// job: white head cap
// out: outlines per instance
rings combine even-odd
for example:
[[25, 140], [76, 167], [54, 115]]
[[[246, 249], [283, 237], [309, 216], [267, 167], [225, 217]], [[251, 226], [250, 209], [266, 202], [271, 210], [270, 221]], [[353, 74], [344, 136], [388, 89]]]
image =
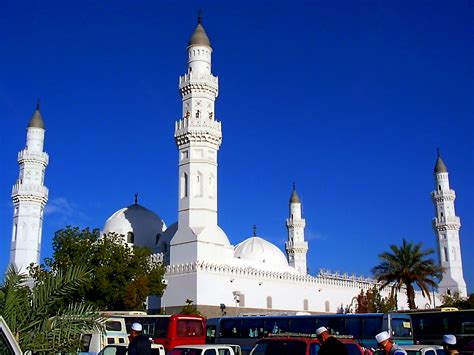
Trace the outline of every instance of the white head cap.
[[383, 331], [376, 335], [375, 340], [376, 338], [377, 343], [380, 343], [386, 340], [390, 339], [390, 336], [388, 332], [387, 331]]
[[141, 332], [143, 329], [142, 325], [139, 323], [133, 323], [131, 329], [138, 332]]
[[443, 336], [443, 343], [450, 345], [455, 345], [456, 343], [456, 337], [454, 335], [448, 334]]
[[328, 331], [326, 327], [322, 326], [323, 327], [319, 327], [316, 331], [316, 335], [319, 335], [323, 333], [323, 332], [327, 332]]

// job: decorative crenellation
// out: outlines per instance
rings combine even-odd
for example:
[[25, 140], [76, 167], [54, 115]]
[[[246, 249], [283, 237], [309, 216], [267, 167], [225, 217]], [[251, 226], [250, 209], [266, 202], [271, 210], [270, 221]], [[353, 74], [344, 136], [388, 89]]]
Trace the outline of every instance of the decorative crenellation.
[[199, 93], [206, 94], [208, 99], [215, 99], [218, 95], [218, 78], [213, 76], [212, 74], [206, 74], [200, 73], [197, 79], [194, 74], [190, 73], [180, 77], [179, 89], [182, 96], [187, 96], [193, 93]]
[[21, 184], [17, 182], [13, 185], [12, 190], [12, 202], [16, 205], [21, 201], [28, 201], [37, 202], [41, 203], [42, 207], [44, 207], [48, 200], [48, 194], [49, 192], [47, 187], [40, 185], [29, 185]]
[[176, 122], [175, 127], [175, 140], [177, 145], [179, 146], [193, 142], [205, 142], [210, 143], [219, 147], [222, 142], [221, 122], [209, 119], [184, 118]]
[[17, 159], [19, 164], [28, 163], [38, 163], [44, 166], [45, 167], [48, 165], [49, 161], [49, 157], [47, 153], [45, 152], [36, 152], [25, 149], [26, 150], [22, 150], [18, 153], [18, 157]]
[[166, 276], [193, 273], [200, 271], [222, 274], [230, 277], [235, 276], [258, 278], [265, 280], [274, 280], [315, 284], [319, 286], [336, 286], [367, 290], [379, 284], [376, 280], [362, 276], [334, 273], [325, 270], [321, 270], [317, 276], [294, 274], [286, 272], [281, 272], [262, 270], [256, 269], [252, 267], [245, 267], [222, 264], [211, 263], [202, 261], [196, 261], [183, 264], [171, 265], [167, 266]]

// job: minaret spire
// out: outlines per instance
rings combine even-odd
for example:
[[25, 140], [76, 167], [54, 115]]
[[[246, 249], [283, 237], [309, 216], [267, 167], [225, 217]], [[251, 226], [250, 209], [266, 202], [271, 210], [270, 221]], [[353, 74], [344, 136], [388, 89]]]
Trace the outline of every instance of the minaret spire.
[[306, 256], [308, 248], [308, 244], [304, 239], [305, 220], [302, 216], [302, 205], [296, 190], [296, 186], [293, 182], [293, 188], [289, 202], [289, 217], [286, 221], [286, 225], [288, 230], [288, 240], [285, 245], [287, 253], [289, 265], [295, 268], [300, 274], [305, 275], [307, 274], [307, 265]]
[[179, 152], [179, 194], [178, 229], [172, 240], [173, 253], [171, 253], [171, 263], [181, 263], [208, 257], [204, 255], [217, 255], [223, 257], [232, 251], [228, 238], [218, 225], [217, 193], [218, 189], [218, 153], [222, 140], [221, 122], [216, 119], [215, 108], [215, 101], [218, 94], [218, 78], [211, 73], [211, 60], [212, 50], [209, 39], [201, 23], [201, 16], [199, 15], [197, 25], [188, 44], [187, 51], [187, 72], [180, 77], [179, 86], [182, 102], [182, 118], [176, 122], [174, 136]]
[[32, 263], [38, 264], [40, 260], [40, 254], [42, 234], [43, 215], [44, 209], [48, 199], [48, 190], [44, 185], [45, 170], [48, 164], [49, 159], [48, 154], [43, 151], [45, 130], [44, 125], [39, 109], [39, 99], [34, 113], [27, 128], [26, 147], [18, 155], [18, 161], [20, 168], [19, 177], [12, 189], [12, 199], [14, 206], [13, 222], [10, 257], [10, 262], [18, 272], [27, 272], [27, 267]]
[[434, 171], [435, 189], [432, 193], [432, 198], [435, 208], [436, 217], [433, 220], [433, 227], [437, 240], [439, 261], [444, 270], [442, 279], [438, 286], [438, 289], [441, 295], [458, 293], [462, 297], [467, 297], [467, 291], [466, 284], [464, 280], [462, 262], [459, 232], [461, 225], [460, 218], [456, 216], [454, 203], [456, 196], [454, 190], [450, 189], [448, 173], [447, 169], [441, 158], [439, 148], [437, 150], [437, 159]]

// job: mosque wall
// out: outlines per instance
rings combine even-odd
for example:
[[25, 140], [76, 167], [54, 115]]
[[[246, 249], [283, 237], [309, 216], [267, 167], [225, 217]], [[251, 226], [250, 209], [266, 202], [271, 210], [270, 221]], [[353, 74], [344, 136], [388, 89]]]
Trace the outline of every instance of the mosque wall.
[[[323, 312], [336, 313], [342, 307], [350, 306], [353, 310], [356, 305], [356, 296], [360, 293], [361, 289], [365, 291], [377, 284], [373, 280], [341, 275], [336, 279], [336, 274], [314, 277], [267, 271], [222, 264], [214, 264], [201, 262], [169, 266], [166, 278], [168, 285], [163, 298], [163, 305], [169, 312], [171, 306], [179, 311], [187, 299], [193, 300], [196, 305], [210, 316], [220, 314], [222, 304], [227, 309], [228, 315], [234, 314], [276, 312], [311, 312], [316, 313]], [[416, 302], [419, 308], [430, 308], [439, 303], [439, 298], [433, 302], [422, 296], [420, 291], [416, 293]], [[398, 309], [402, 310], [407, 308], [405, 292], [402, 288], [398, 295]], [[381, 292], [384, 297], [389, 296], [389, 288]]]

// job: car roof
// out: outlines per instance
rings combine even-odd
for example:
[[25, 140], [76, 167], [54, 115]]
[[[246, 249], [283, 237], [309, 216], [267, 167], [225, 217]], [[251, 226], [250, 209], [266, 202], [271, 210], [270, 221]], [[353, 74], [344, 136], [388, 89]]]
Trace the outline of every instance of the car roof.
[[191, 349], [230, 349], [230, 347], [229, 345], [225, 345], [215, 344], [217, 345], [210, 344], [196, 345], [192, 344], [190, 345], [180, 345], [173, 348], [174, 349], [183, 349], [181, 348]]

